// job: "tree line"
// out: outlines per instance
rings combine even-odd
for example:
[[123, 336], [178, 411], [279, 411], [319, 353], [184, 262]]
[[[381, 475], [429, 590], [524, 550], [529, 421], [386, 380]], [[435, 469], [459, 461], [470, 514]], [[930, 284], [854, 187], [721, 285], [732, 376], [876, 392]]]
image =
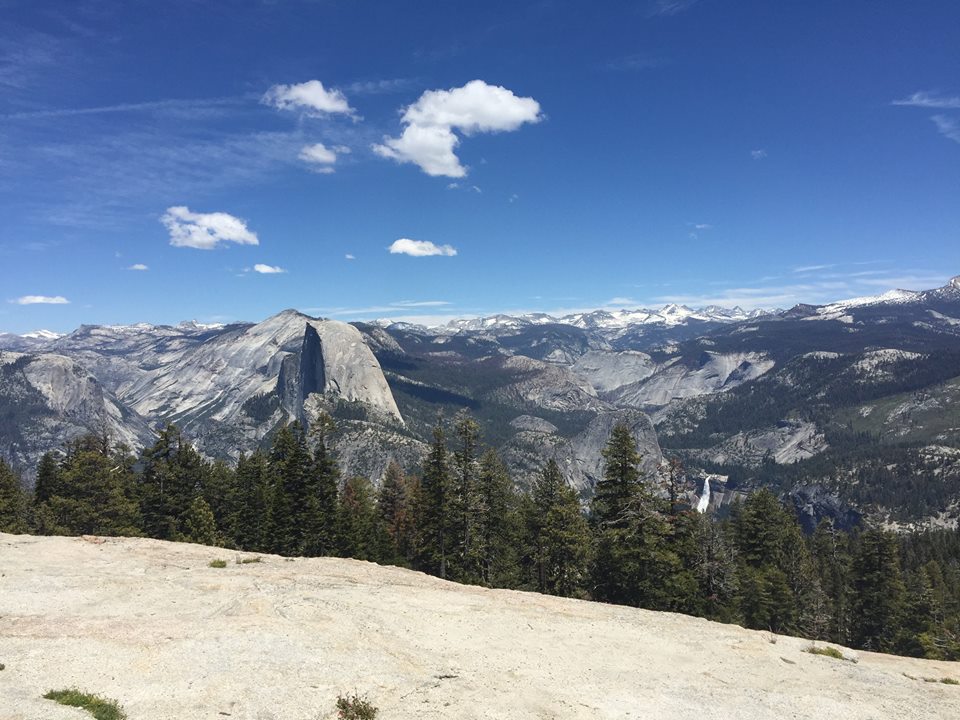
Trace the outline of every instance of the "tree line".
[[173, 424], [161, 431], [156, 442], [138, 457], [94, 434], [71, 441], [62, 453], [42, 456], [33, 493], [24, 491], [8, 465], [0, 459], [0, 531], [71, 535], [87, 534], [141, 536], [292, 556], [341, 556], [403, 566], [462, 583], [526, 590], [681, 613], [865, 649], [950, 660], [960, 659], [960, 530], [898, 535], [867, 526], [845, 534], [825, 520], [807, 537], [793, 514], [767, 489], [752, 493], [723, 520], [690, 509], [683, 467], [672, 460], [661, 484], [643, 475], [636, 443], [628, 426], [615, 425], [603, 453], [605, 469], [586, 508], [552, 458], [529, 488], [519, 490], [495, 451], [482, 447], [479, 424], [465, 414], [448, 423], [437, 420], [430, 449], [418, 474], [408, 474], [391, 461], [378, 487], [362, 476], [343, 479], [328, 446], [334, 423], [320, 416], [308, 432], [296, 421], [277, 430], [269, 449], [242, 456], [234, 467], [204, 459]]

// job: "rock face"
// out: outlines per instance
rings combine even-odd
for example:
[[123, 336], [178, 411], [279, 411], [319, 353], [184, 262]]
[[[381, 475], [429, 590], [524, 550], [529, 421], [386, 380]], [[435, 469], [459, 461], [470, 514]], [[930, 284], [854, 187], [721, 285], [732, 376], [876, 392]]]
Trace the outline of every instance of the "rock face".
[[141, 417], [127, 409], [76, 361], [59, 355], [0, 352], [0, 457], [25, 468], [25, 476], [30, 481], [36, 460], [46, 451], [60, 448], [64, 442], [91, 431], [108, 433], [114, 440], [132, 447], [138, 447], [149, 441], [152, 435], [148, 423]]
[[[370, 418], [384, 425], [403, 426], [403, 420], [377, 360], [357, 328], [341, 322], [315, 319], [289, 309], [260, 323], [211, 328], [190, 323], [171, 328], [140, 325], [119, 328], [85, 326], [67, 336], [51, 339], [47, 346], [69, 356], [47, 352], [29, 357], [4, 352], [17, 382], [40, 393], [46, 413], [45, 432], [30, 431], [30, 445], [22, 448], [23, 440], [6, 440], [20, 449], [7, 453], [28, 473], [44, 451], [60, 447], [65, 438], [106, 427], [114, 439], [137, 449], [152, 441], [152, 427], [175, 421], [200, 450], [211, 456], [235, 459], [242, 452], [252, 451], [277, 424], [297, 419], [308, 423], [311, 409], [345, 403], [359, 404]], [[0, 409], [17, 402], [13, 379], [0, 387]], [[10, 437], [10, 432], [0, 432], [0, 439]]]
[[[364, 694], [389, 720], [560, 718], [578, 720], [635, 718], [740, 720], [902, 718], [937, 720], [956, 719], [960, 688], [923, 679], [960, 679], [960, 665], [841, 650], [856, 663], [806, 653], [809, 642], [678, 615], [516, 592], [461, 586], [417, 573], [352, 560], [263, 557], [258, 564], [235, 564], [233, 553], [206, 547], [139, 539], [63, 538], [0, 535], [0, 662], [0, 712], [5, 720], [78, 720], [89, 715], [41, 698], [49, 690], [74, 686], [115, 699], [137, 720], [175, 720], [228, 717], [238, 720], [292, 720], [334, 717], [337, 695]], [[225, 569], [207, 566], [218, 556], [229, 561]]]

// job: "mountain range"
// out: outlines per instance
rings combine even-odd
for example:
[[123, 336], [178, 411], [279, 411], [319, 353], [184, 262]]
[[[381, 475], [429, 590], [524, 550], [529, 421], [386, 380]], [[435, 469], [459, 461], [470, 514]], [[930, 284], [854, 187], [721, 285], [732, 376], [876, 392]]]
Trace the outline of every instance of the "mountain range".
[[866, 514], [891, 524], [956, 524], [960, 511], [960, 277], [943, 287], [921, 292], [896, 290], [874, 297], [771, 311], [670, 306], [652, 310], [602, 310], [556, 317], [544, 314], [496, 315], [430, 327], [385, 321], [349, 324], [286, 310], [259, 323], [104, 326], [83, 326], [66, 335], [40, 331], [23, 335], [0, 334], [0, 450], [29, 480], [39, 456], [82, 432], [104, 432], [135, 450], [151, 444], [158, 426], [174, 421], [208, 457], [230, 460], [265, 444], [278, 426], [293, 419], [307, 423], [322, 409], [338, 420], [335, 447], [344, 472], [379, 478], [391, 457], [415, 472], [440, 411], [448, 418], [463, 410], [479, 419], [488, 444], [498, 449], [520, 483], [530, 482], [547, 456], [558, 459], [571, 484], [587, 498], [602, 470], [601, 451], [614, 422], [625, 421], [634, 429], [648, 473], [655, 474], [665, 455], [682, 459], [699, 496], [711, 481], [710, 505], [718, 510], [751, 486], [768, 485], [791, 497], [811, 523], [828, 514], [851, 522]]

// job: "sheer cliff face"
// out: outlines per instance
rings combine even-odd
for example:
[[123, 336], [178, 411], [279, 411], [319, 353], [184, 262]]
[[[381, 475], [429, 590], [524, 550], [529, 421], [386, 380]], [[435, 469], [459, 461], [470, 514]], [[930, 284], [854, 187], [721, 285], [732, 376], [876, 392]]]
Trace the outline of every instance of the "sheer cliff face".
[[151, 426], [176, 421], [202, 450], [213, 456], [232, 457], [253, 449], [277, 424], [294, 419], [310, 421], [304, 405], [310, 398], [320, 396], [332, 404], [341, 400], [361, 404], [372, 419], [391, 426], [404, 423], [375, 356], [354, 327], [336, 321], [316, 319], [288, 310], [260, 323], [215, 329], [130, 327], [124, 328], [84, 328], [55, 342], [60, 355], [47, 352], [32, 354], [3, 353], [5, 382], [0, 386], [0, 407], [18, 407], [26, 424], [16, 430], [0, 427], [0, 443], [22, 468], [30, 468], [43, 451], [59, 447], [65, 438], [106, 427], [113, 437], [137, 449], [151, 441]]
[[32, 476], [36, 462], [45, 451], [61, 448], [66, 441], [88, 432], [107, 433], [117, 442], [132, 447], [141, 447], [153, 435], [144, 419], [131, 412], [79, 363], [62, 355], [0, 352], [0, 455], [22, 469], [28, 481]]

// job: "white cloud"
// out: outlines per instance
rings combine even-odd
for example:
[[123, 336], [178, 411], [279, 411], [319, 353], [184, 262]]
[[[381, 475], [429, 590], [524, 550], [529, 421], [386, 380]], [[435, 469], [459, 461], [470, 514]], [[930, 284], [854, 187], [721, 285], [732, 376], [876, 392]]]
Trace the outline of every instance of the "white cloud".
[[[313, 170], [320, 173], [329, 174], [334, 172], [333, 166], [337, 160], [337, 153], [335, 150], [328, 148], [322, 143], [317, 143], [303, 147], [299, 154], [299, 158], [311, 164]], [[344, 148], [348, 153], [349, 149]]]
[[194, 213], [184, 206], [175, 206], [167, 209], [161, 220], [170, 233], [170, 244], [176, 247], [188, 247], [209, 250], [230, 242], [243, 245], [260, 245], [256, 234], [248, 229], [244, 221], [229, 214], [221, 212], [207, 213]]
[[261, 99], [262, 103], [283, 110], [301, 110], [313, 115], [343, 114], [354, 115], [354, 111], [341, 91], [335, 89], [327, 90], [319, 80], [311, 80], [303, 83], [288, 85], [279, 84], [271, 87]]
[[459, 88], [425, 91], [416, 102], [406, 108], [400, 121], [406, 126], [399, 137], [385, 137], [382, 143], [371, 146], [378, 155], [403, 163], [414, 163], [430, 176], [463, 177], [468, 173], [454, 152], [461, 139], [452, 131], [457, 130], [466, 137], [476, 133], [514, 131], [525, 123], [536, 123], [542, 119], [539, 103], [532, 98], [518, 97], [511, 91], [501, 86], [490, 85], [480, 80], [474, 80]]
[[254, 271], [261, 274], [282, 274], [288, 271], [278, 266], [274, 266], [258, 263], [253, 266]]
[[897, 106], [903, 106], [942, 109], [960, 109], [960, 97], [938, 97], [935, 93], [924, 91], [919, 91], [908, 97], [900, 100], [895, 100], [891, 104]]
[[750, 151], [750, 154], [753, 160], [760, 160], [766, 158], [768, 155], [766, 149], [755, 149]]
[[11, 303], [19, 305], [48, 304], [70, 304], [69, 300], [62, 296], [27, 295], [8, 301]]
[[941, 114], [932, 116], [931, 120], [935, 123], [939, 132], [946, 137], [956, 142], [960, 143], [960, 123], [953, 119]]
[[351, 261], [356, 259], [354, 255], [349, 253], [348, 252], [345, 256], [346, 261], [347, 260], [351, 260]]
[[703, 230], [712, 229], [713, 226], [709, 224], [705, 223], [697, 223], [699, 224], [694, 224], [694, 228], [697, 230]]
[[146, 271], [150, 269], [146, 264], [140, 263], [135, 263], [127, 268], [128, 270], [137, 271]]
[[401, 238], [392, 243], [388, 249], [391, 254], [404, 254], [415, 257], [438, 256], [453, 256], [457, 255], [457, 250], [449, 245], [437, 245], [432, 242]]

